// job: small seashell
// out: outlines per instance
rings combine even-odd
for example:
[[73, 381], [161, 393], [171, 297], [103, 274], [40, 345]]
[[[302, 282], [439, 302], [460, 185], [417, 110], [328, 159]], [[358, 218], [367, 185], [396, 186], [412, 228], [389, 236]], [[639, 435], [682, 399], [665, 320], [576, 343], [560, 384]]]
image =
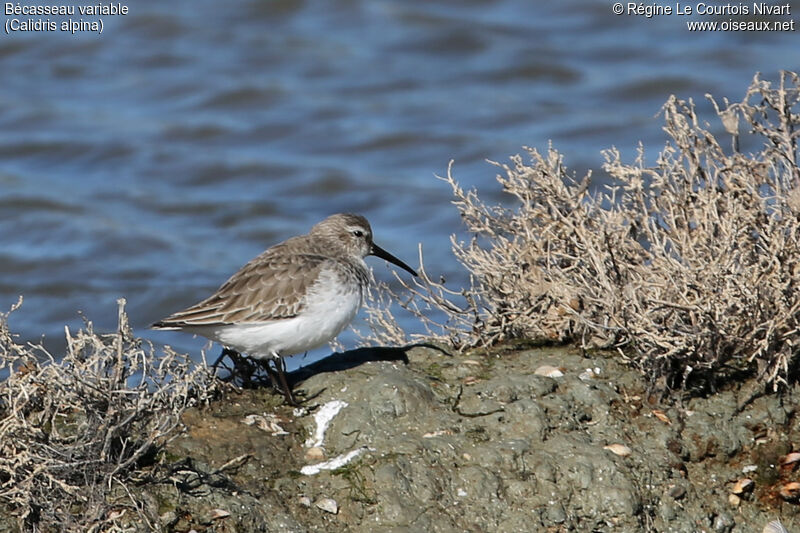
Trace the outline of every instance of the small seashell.
[[214, 520], [221, 519], [229, 517], [231, 513], [225, 510], [221, 509], [217, 508], [219, 509], [214, 509], [211, 511], [210, 516], [211, 520]]
[[336, 501], [331, 498], [320, 498], [313, 504], [318, 508], [326, 512], [333, 514], [338, 514], [338, 505]]
[[740, 497], [734, 494], [729, 494], [728, 496], [728, 500], [731, 505], [735, 507], [739, 505], [741, 501]]
[[623, 444], [616, 443], [605, 446], [604, 445], [604, 449], [608, 450], [617, 455], [622, 457], [626, 457], [631, 455], [632, 451], [629, 447]]
[[307, 496], [303, 495], [298, 498], [298, 503], [303, 506], [306, 507], [311, 507], [312, 503], [310, 498]]
[[738, 495], [751, 491], [754, 487], [755, 484], [753, 480], [749, 478], [742, 478], [737, 481], [731, 489], [731, 493]]
[[263, 415], [249, 414], [241, 421], [247, 425], [255, 425], [260, 429], [267, 432], [271, 432], [272, 436], [289, 435], [277, 422], [285, 422], [286, 420], [273, 414], [261, 414]]
[[535, 375], [543, 376], [553, 378], [558, 378], [564, 376], [563, 370], [559, 368], [549, 365], [544, 365], [539, 367], [534, 371]]
[[324, 449], [318, 446], [313, 446], [308, 449], [305, 453], [305, 459], [308, 461], [320, 461], [325, 459], [325, 454]]
[[759, 466], [755, 465], [747, 465], [742, 468], [742, 473], [746, 474], [757, 471]]
[[790, 482], [781, 486], [779, 490], [779, 495], [785, 500], [789, 501], [793, 501], [797, 500], [800, 495], [800, 483], [796, 482]]
[[788, 531], [782, 524], [779, 520], [774, 520], [766, 524], [761, 533], [788, 533]]
[[465, 385], [473, 385], [478, 383], [482, 381], [482, 380], [474, 376], [468, 376], [464, 378], [463, 383]]
[[461, 363], [467, 365], [480, 366], [481, 364], [480, 362], [475, 360], [470, 359], [466, 359], [461, 362]]
[[800, 452], [793, 452], [783, 456], [779, 459], [779, 463], [782, 468], [788, 469], [792, 469], [792, 470], [798, 466], [797, 464], [800, 459]]
[[671, 425], [671, 421], [667, 415], [661, 410], [654, 409], [650, 411], [654, 416], [663, 422], [667, 424]]
[[779, 461], [782, 465], [796, 462], [800, 460], [800, 452], [791, 452], [781, 457]]

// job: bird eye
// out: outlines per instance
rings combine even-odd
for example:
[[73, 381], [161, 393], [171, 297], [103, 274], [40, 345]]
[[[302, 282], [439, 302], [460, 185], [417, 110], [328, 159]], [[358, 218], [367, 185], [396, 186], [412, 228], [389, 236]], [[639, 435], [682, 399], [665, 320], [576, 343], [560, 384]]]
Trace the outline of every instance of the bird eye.
[[363, 237], [364, 235], [363, 231], [359, 230], [355, 230], [351, 233], [353, 233], [353, 235], [359, 238]]

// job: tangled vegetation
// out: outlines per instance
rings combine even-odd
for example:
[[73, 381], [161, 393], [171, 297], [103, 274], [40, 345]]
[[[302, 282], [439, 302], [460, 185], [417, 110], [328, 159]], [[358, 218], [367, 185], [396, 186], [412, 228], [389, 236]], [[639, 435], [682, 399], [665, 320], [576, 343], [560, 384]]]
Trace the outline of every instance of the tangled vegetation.
[[[42, 347], [18, 344], [8, 328], [8, 314], [0, 314], [0, 371], [9, 374], [0, 384], [0, 506], [16, 517], [21, 530], [46, 531], [111, 531], [114, 519], [125, 513], [138, 513], [140, 506], [128, 488], [142, 475], [141, 465], [154, 463], [158, 449], [179, 433], [181, 414], [190, 406], [209, 397], [215, 390], [213, 374], [206, 366], [193, 364], [187, 357], [166, 348], [163, 356], [158, 357], [150, 343], [133, 337], [124, 309], [124, 300], [120, 300], [118, 330], [112, 334], [95, 334], [90, 322], [74, 335], [66, 328], [67, 350], [63, 358], [56, 359]], [[139, 513], [141, 521], [149, 524], [147, 516]]]
[[[484, 204], [476, 190], [462, 190], [449, 169], [445, 181], [452, 187], [454, 202], [473, 239], [466, 243], [452, 238], [453, 254], [469, 273], [470, 286], [455, 292], [429, 278], [421, 267], [422, 281], [412, 285], [397, 278], [413, 296], [402, 305], [424, 322], [429, 335], [462, 349], [521, 338], [579, 342], [582, 347], [613, 348], [644, 371], [652, 382], [666, 388], [685, 386], [690, 377], [710, 378], [732, 372], [756, 373], [775, 388], [786, 381], [795, 359], [800, 313], [800, 175], [797, 144], [800, 120], [800, 77], [785, 71], [776, 86], [757, 75], [740, 103], [718, 102], [708, 95], [722, 125], [716, 129], [698, 117], [694, 103], [671, 96], [662, 109], [668, 141], [651, 166], [641, 145], [634, 163], [625, 163], [615, 147], [606, 151], [604, 168], [613, 184], [599, 189], [590, 187], [590, 173], [580, 179], [563, 165], [563, 156], [551, 147], [544, 153], [526, 147], [530, 161], [515, 155], [509, 164], [496, 164], [503, 171], [496, 179], [514, 201], [510, 207]], [[375, 340], [400, 340], [391, 312], [378, 298], [372, 300], [369, 318]]]

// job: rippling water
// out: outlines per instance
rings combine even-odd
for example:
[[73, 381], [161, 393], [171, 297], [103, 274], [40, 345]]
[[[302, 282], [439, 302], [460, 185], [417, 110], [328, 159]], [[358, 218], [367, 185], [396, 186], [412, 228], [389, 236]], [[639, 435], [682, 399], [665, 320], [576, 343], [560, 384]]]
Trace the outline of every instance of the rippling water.
[[[45, 336], [45, 345], [59, 351], [64, 324], [79, 327], [81, 311], [102, 330], [115, 327], [117, 298], [125, 296], [136, 333], [192, 351], [205, 343], [181, 334], [144, 331], [147, 324], [208, 294], [240, 266], [269, 245], [306, 229], [333, 211], [361, 212], [371, 220], [378, 244], [414, 265], [418, 242], [425, 244], [429, 272], [460, 281], [458, 266], [448, 252], [448, 235], [462, 230], [445, 184], [435, 179], [455, 159], [454, 174], [464, 185], [479, 187], [488, 200], [502, 201], [494, 182], [495, 170], [484, 159], [504, 160], [525, 145], [545, 148], [550, 139], [579, 173], [591, 167], [602, 181], [600, 150], [615, 145], [631, 160], [639, 139], [654, 153], [664, 143], [657, 111], [670, 93], [702, 101], [705, 93], [740, 99], [756, 70], [774, 79], [779, 69], [799, 69], [798, 33], [688, 33], [683, 17], [613, 16], [610, 2], [494, 0], [424, 2], [352, 0], [322, 2], [246, 0], [230, 4], [200, 0], [180, 3], [136, 0], [126, 16], [105, 17], [103, 34], [29, 33], [0, 36], [0, 309], [7, 309], [22, 293], [25, 306], [12, 316], [11, 325], [27, 341]], [[371, 260], [379, 277], [389, 276], [379, 260]]]

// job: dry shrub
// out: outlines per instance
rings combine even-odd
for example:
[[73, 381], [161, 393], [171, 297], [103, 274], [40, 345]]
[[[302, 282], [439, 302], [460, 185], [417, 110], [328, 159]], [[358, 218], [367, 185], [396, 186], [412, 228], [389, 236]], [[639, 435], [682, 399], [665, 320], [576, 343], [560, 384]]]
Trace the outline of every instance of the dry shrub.
[[[465, 243], [452, 239], [453, 253], [470, 274], [470, 286], [453, 292], [423, 274], [421, 282], [411, 285], [398, 278], [413, 297], [402, 305], [421, 319], [434, 339], [452, 342], [460, 349], [520, 338], [579, 342], [584, 347], [614, 347], [656, 382], [668, 387], [685, 384], [689, 375], [711, 377], [721, 371], [756, 371], [775, 387], [786, 380], [799, 337], [798, 326], [800, 268], [799, 231], [800, 198], [797, 142], [799, 117], [800, 81], [795, 73], [782, 73], [778, 87], [756, 76], [741, 103], [718, 103], [707, 95], [722, 122], [722, 144], [709, 125], [699, 119], [693, 102], [671, 97], [662, 108], [668, 141], [652, 166], [647, 165], [643, 146], [632, 164], [624, 163], [616, 149], [606, 150], [604, 168], [614, 184], [595, 191], [589, 187], [591, 174], [579, 179], [563, 165], [562, 155], [551, 147], [544, 154], [528, 147], [529, 163], [515, 155], [496, 179], [514, 200], [512, 207], [486, 205], [475, 190], [463, 191], [449, 170], [445, 180], [453, 188], [454, 202], [474, 239]], [[395, 335], [387, 337], [382, 323], [394, 322], [390, 310], [374, 305], [370, 315], [375, 340], [403, 341]], [[739, 152], [740, 137], [756, 150], [751, 153]]]
[[[213, 376], [204, 365], [195, 365], [185, 356], [166, 349], [163, 357], [157, 357], [151, 344], [133, 337], [124, 309], [124, 300], [120, 300], [118, 331], [112, 334], [95, 334], [90, 322], [74, 335], [66, 328], [67, 353], [58, 361], [42, 347], [17, 344], [8, 328], [8, 314], [0, 314], [0, 370], [10, 374], [0, 385], [0, 504], [17, 516], [21, 529], [48, 531], [107, 531], [121, 510], [136, 513], [139, 507], [127, 487], [135, 482], [136, 468], [153, 459], [157, 449], [178, 434], [181, 413], [189, 406], [208, 397], [214, 391]], [[147, 525], [147, 517], [140, 515], [140, 519]], [[118, 494], [128, 494], [121, 500]]]

